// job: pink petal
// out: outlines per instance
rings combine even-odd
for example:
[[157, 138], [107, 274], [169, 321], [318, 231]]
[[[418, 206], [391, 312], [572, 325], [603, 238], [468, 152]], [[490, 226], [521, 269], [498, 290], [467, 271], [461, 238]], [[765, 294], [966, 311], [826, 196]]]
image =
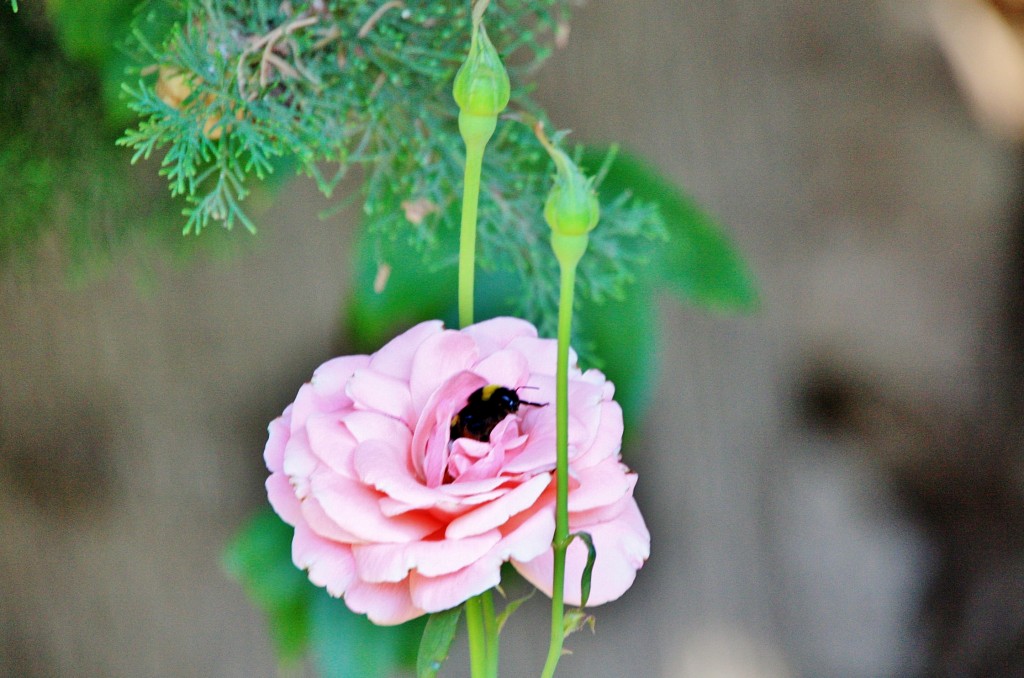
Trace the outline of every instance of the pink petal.
[[349, 381], [347, 389], [357, 408], [380, 412], [410, 423], [415, 420], [407, 383], [370, 369], [357, 370]]
[[314, 371], [311, 381], [312, 388], [319, 400], [320, 409], [324, 411], [335, 411], [349, 405], [351, 402], [345, 391], [345, 386], [356, 370], [366, 367], [370, 361], [370, 357], [365, 355], [354, 355], [334, 358], [324, 363]]
[[311, 493], [320, 503], [326, 515], [340, 528], [367, 542], [406, 542], [422, 538], [438, 529], [439, 525], [434, 521], [420, 514], [410, 514], [394, 517], [383, 516], [379, 504], [379, 495], [373, 490], [360, 483], [329, 472], [317, 472], [311, 479]]
[[300, 506], [303, 518], [311, 531], [327, 540], [345, 544], [357, 543], [361, 541], [357, 536], [340, 527], [327, 515], [319, 501], [315, 497], [309, 496], [301, 501]]
[[454, 573], [435, 577], [426, 577], [414, 571], [410, 575], [409, 582], [412, 599], [417, 606], [428, 612], [435, 612], [449, 609], [464, 602], [470, 598], [496, 586], [500, 583], [500, 571], [501, 561], [496, 558], [483, 558]]
[[465, 406], [466, 399], [475, 390], [487, 384], [482, 378], [470, 372], [459, 372], [439, 387], [430, 397], [424, 406], [416, 423], [411, 449], [412, 459], [415, 470], [429, 487], [438, 487], [442, 482], [448, 456], [447, 442], [451, 416]]
[[337, 413], [313, 414], [307, 421], [306, 430], [310, 451], [331, 470], [350, 478], [354, 478], [355, 474], [352, 464], [352, 456], [357, 443]]
[[300, 523], [296, 527], [295, 535], [292, 544], [292, 558], [295, 565], [299, 568], [307, 571], [310, 581], [318, 586], [325, 587], [329, 594], [335, 597], [340, 597], [355, 577], [355, 562], [352, 554], [351, 547], [324, 539], [315, 534], [306, 526]]
[[300, 505], [293, 488], [288, 479], [283, 473], [272, 473], [265, 482], [269, 501], [275, 512], [288, 524], [294, 526], [303, 520]]
[[279, 472], [283, 470], [283, 460], [285, 447], [290, 433], [291, 405], [289, 405], [281, 416], [273, 420], [268, 426], [268, 439], [264, 452], [264, 458], [267, 468], [272, 472]]
[[534, 477], [495, 500], [482, 506], [451, 521], [444, 532], [447, 539], [459, 539], [498, 528], [513, 516], [529, 508], [545, 490], [551, 480], [551, 475], [546, 473]]
[[590, 444], [581, 451], [573, 460], [573, 468], [578, 470], [584, 467], [596, 465], [609, 458], [618, 458], [620, 453], [623, 431], [623, 420], [621, 408], [615, 401], [606, 401], [601, 403], [599, 409], [600, 417], [595, 434]]
[[357, 442], [364, 442], [370, 440], [383, 440], [392, 442], [407, 449], [410, 443], [412, 435], [410, 428], [405, 422], [397, 420], [377, 412], [365, 411], [353, 411], [344, 414], [344, 424]]
[[528, 322], [517, 318], [507, 317], [499, 317], [471, 325], [463, 329], [462, 332], [472, 337], [480, 347], [481, 355], [485, 356], [497, 351], [506, 347], [514, 340], [521, 337], [534, 338], [538, 335], [536, 328]]
[[636, 482], [636, 475], [628, 473], [628, 469], [615, 459], [607, 459], [602, 463], [592, 467], [580, 469], [573, 467], [573, 471], [579, 486], [571, 490], [568, 497], [568, 507], [571, 512], [580, 512], [616, 503], [624, 496], [631, 493]]
[[416, 351], [420, 344], [429, 337], [443, 330], [443, 324], [439, 319], [418, 324], [391, 340], [370, 358], [370, 366], [374, 371], [400, 380], [407, 381], [411, 372], [412, 361]]
[[[552, 376], [556, 373], [557, 355], [557, 341], [553, 339], [543, 339], [528, 337], [519, 337], [507, 343], [509, 349], [519, 352], [526, 357], [529, 363], [529, 369], [532, 374], [541, 376], [546, 375]], [[578, 374], [576, 353], [570, 348], [569, 362], [570, 366], [570, 380], [573, 376], [573, 370]]]
[[355, 468], [361, 481], [387, 495], [394, 503], [380, 503], [379, 508], [385, 516], [393, 517], [414, 510], [431, 507], [445, 499], [444, 495], [433, 489], [426, 486], [414, 476], [409, 457], [408, 447], [377, 440], [369, 440], [358, 447], [355, 457]]
[[419, 347], [413, 359], [409, 383], [414, 408], [418, 411], [422, 409], [432, 394], [445, 382], [457, 373], [467, 370], [475, 363], [478, 357], [478, 350], [472, 338], [458, 331], [448, 330], [427, 338]]
[[514, 560], [530, 561], [551, 549], [555, 529], [554, 492], [550, 492], [550, 500], [530, 514], [515, 518], [501, 528], [505, 536], [493, 551], [494, 555], [503, 561]]
[[[510, 388], [514, 388], [525, 385], [529, 377], [528, 361], [520, 352], [508, 350], [499, 350], [487, 356], [472, 366], [472, 371], [480, 375], [490, 384], [499, 384]], [[534, 391], [530, 390], [519, 394], [527, 400], [533, 400]]]
[[320, 462], [310, 449], [307, 432], [304, 428], [293, 431], [285, 447], [283, 463], [283, 471], [289, 478], [300, 500], [308, 494], [308, 479], [320, 466]]
[[422, 615], [424, 611], [413, 604], [409, 591], [409, 586], [406, 582], [392, 583], [368, 583], [357, 580], [350, 585], [345, 594], [344, 599], [349, 608], [355, 612], [367, 615], [371, 622], [380, 625], [396, 625]]
[[362, 580], [372, 582], [396, 582], [405, 579], [413, 569], [423, 576], [438, 576], [451, 573], [468, 566], [487, 554], [502, 537], [498, 530], [461, 540], [418, 541], [405, 544], [370, 544], [352, 547], [358, 573]]
[[320, 406], [320, 399], [315, 393], [311, 384], [307, 383], [301, 386], [291, 407], [292, 411], [290, 425], [292, 433], [304, 427], [307, 419], [311, 414], [324, 411]]
[[[597, 553], [591, 583], [591, 591], [588, 606], [598, 605], [619, 598], [632, 584], [637, 572], [649, 555], [650, 537], [635, 501], [631, 500], [616, 520], [589, 526], [584, 530], [591, 534]], [[568, 549], [565, 586], [565, 602], [570, 605], [580, 605], [580, 581], [587, 558], [587, 550], [584, 544], [578, 540], [574, 540]], [[542, 555], [528, 562], [514, 560], [513, 565], [525, 578], [550, 597], [553, 577], [553, 552], [549, 550]]]

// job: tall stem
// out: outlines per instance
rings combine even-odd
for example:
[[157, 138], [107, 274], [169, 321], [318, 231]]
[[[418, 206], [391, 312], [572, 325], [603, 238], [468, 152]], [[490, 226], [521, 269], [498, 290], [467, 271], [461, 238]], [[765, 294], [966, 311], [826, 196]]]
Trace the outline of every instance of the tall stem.
[[460, 240], [458, 292], [460, 326], [465, 327], [473, 323], [474, 313], [474, 285], [477, 218], [483, 156], [486, 145], [496, 128], [497, 116], [481, 116], [459, 113], [459, 128], [466, 147], [466, 160], [464, 178]]
[[562, 653], [564, 638], [564, 592], [566, 553], [569, 543], [569, 531], [567, 502], [568, 488], [568, 381], [569, 351], [575, 276], [577, 259], [570, 262], [560, 257], [561, 279], [558, 325], [558, 345], [556, 375], [556, 490], [556, 524], [553, 542], [554, 563], [552, 593], [551, 634], [549, 650], [542, 677], [549, 678], [553, 676]]
[[465, 602], [465, 615], [467, 624], [470, 654], [471, 672], [472, 678], [488, 678], [488, 651], [482, 603], [480, 596], [474, 596]]
[[477, 216], [483, 153], [486, 142], [480, 143], [473, 143], [467, 140], [460, 240], [458, 284], [458, 301], [459, 323], [462, 328], [474, 323], [474, 282]]
[[499, 665], [499, 646], [497, 618], [495, 614], [492, 592], [489, 590], [480, 595], [482, 604], [483, 620], [487, 645], [487, 668], [489, 678], [497, 678]]

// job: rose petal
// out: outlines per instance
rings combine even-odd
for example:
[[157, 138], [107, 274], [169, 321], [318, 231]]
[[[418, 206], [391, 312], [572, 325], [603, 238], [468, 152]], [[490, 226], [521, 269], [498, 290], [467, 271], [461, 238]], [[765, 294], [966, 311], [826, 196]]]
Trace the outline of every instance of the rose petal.
[[[587, 606], [594, 606], [617, 599], [632, 585], [637, 572], [649, 555], [650, 536], [635, 502], [631, 499], [616, 520], [585, 527], [593, 539], [597, 555], [591, 579], [591, 591]], [[587, 556], [586, 546], [578, 540], [574, 540], [568, 549], [566, 568], [565, 591], [565, 603], [571, 605], [580, 605], [580, 583]], [[512, 564], [521, 575], [550, 597], [553, 578], [553, 552], [549, 549], [546, 553], [528, 562], [513, 560]]]
[[354, 478], [355, 474], [352, 463], [352, 456], [357, 444], [355, 439], [346, 427], [338, 414], [332, 413], [311, 415], [307, 421], [306, 430], [310, 450], [313, 455], [333, 471], [350, 478]]
[[394, 583], [369, 583], [355, 580], [346, 591], [344, 598], [349, 608], [355, 612], [365, 614], [374, 623], [380, 625], [396, 625], [422, 615], [425, 611], [414, 605], [411, 598], [408, 584], [404, 582]]
[[608, 459], [596, 466], [580, 469], [573, 467], [574, 476], [579, 485], [568, 493], [568, 507], [570, 512], [580, 512], [616, 503], [625, 495], [631, 493], [636, 482], [636, 474], [629, 474], [625, 466], [614, 459]]
[[445, 495], [432, 488], [426, 486], [414, 476], [408, 456], [408, 448], [378, 440], [370, 440], [359, 445], [355, 455], [355, 466], [359, 479], [364, 483], [377, 489], [393, 501], [386, 504], [382, 501], [379, 506], [384, 515], [392, 517], [414, 510], [431, 507], [446, 499]]
[[283, 470], [283, 463], [284, 453], [290, 431], [290, 423], [292, 406], [290, 404], [281, 416], [273, 420], [268, 426], [268, 439], [264, 452], [264, 458], [267, 468], [272, 472], [279, 472]]
[[415, 470], [429, 487], [437, 487], [442, 483], [448, 457], [447, 443], [451, 417], [464, 406], [468, 397], [472, 392], [487, 384], [482, 378], [470, 372], [460, 372], [449, 379], [437, 389], [424, 406], [416, 423], [411, 449], [412, 461]]
[[293, 432], [285, 447], [283, 463], [283, 471], [289, 478], [298, 498], [301, 499], [308, 495], [308, 478], [320, 467], [320, 463], [310, 448], [307, 434], [304, 428]]
[[292, 405], [292, 412], [290, 425], [292, 433], [303, 428], [309, 416], [325, 411], [321, 406], [321, 400], [310, 383], [306, 383], [301, 386]]
[[406, 514], [392, 517], [384, 516], [379, 507], [379, 494], [361, 483], [329, 472], [317, 472], [311, 479], [311, 493], [320, 503], [326, 515], [339, 527], [366, 542], [405, 542], [425, 537], [439, 528], [436, 522], [420, 514]]
[[583, 449], [572, 461], [573, 468], [578, 470], [585, 467], [597, 465], [606, 459], [619, 457], [623, 432], [623, 417], [621, 407], [615, 401], [605, 401], [600, 404], [599, 413], [599, 419], [596, 432], [590, 444]]
[[347, 392], [355, 403], [355, 407], [383, 413], [411, 424], [415, 419], [407, 383], [368, 368], [356, 371], [347, 386]]
[[[557, 361], [557, 341], [552, 339], [541, 339], [533, 337], [520, 336], [507, 343], [507, 347], [520, 353], [527, 358], [530, 372], [535, 375], [544, 375], [555, 376]], [[570, 380], [579, 373], [577, 366], [577, 354], [570, 348], [569, 362], [570, 368]]]
[[303, 519], [312, 531], [323, 538], [343, 544], [360, 543], [360, 539], [351, 533], [341, 528], [328, 516], [319, 502], [315, 497], [309, 496], [300, 501], [300, 507]]
[[351, 401], [345, 391], [345, 386], [356, 370], [366, 367], [370, 361], [370, 357], [365, 355], [354, 355], [334, 358], [324, 363], [315, 370], [310, 382], [313, 390], [319, 399], [319, 406], [322, 411], [336, 411], [341, 408], [350, 405]]
[[518, 337], [535, 338], [537, 334], [536, 328], [528, 322], [517, 318], [507, 317], [498, 317], [474, 324], [463, 329], [462, 332], [474, 338], [480, 349], [481, 355], [488, 355], [506, 347]]
[[370, 440], [383, 440], [404, 446], [407, 450], [412, 437], [411, 429], [406, 423], [377, 412], [365, 411], [353, 411], [344, 414], [344, 424], [357, 442], [364, 442]]
[[414, 571], [410, 574], [409, 585], [412, 599], [417, 606], [428, 612], [435, 612], [449, 609], [500, 584], [500, 573], [501, 561], [496, 558], [481, 558], [470, 565], [454, 573], [437, 577], [425, 577]]
[[295, 565], [299, 568], [307, 571], [310, 581], [316, 585], [325, 587], [330, 595], [340, 597], [355, 577], [355, 562], [350, 547], [336, 542], [324, 539], [314, 533], [305, 525], [297, 524], [292, 544], [292, 558]]
[[275, 512], [289, 525], [295, 526], [302, 522], [302, 518], [300, 504], [294, 490], [287, 477], [282, 473], [272, 473], [265, 482], [269, 501]]
[[[499, 384], [513, 389], [525, 385], [530, 376], [528, 362], [526, 358], [519, 352], [510, 350], [500, 350], [484, 358], [472, 366], [472, 371], [480, 375], [490, 384]], [[533, 400], [527, 396], [526, 400]]]
[[406, 544], [371, 544], [355, 546], [353, 550], [357, 571], [362, 580], [372, 582], [396, 582], [405, 579], [412, 569], [425, 576], [438, 576], [451, 573], [468, 566], [486, 554], [501, 540], [501, 533], [495, 531], [460, 540], [419, 541]]
[[502, 532], [506, 535], [493, 551], [494, 555], [504, 562], [512, 559], [528, 561], [538, 557], [550, 549], [556, 525], [554, 506], [554, 490], [548, 492], [549, 499], [532, 512], [525, 512], [502, 526]]
[[409, 383], [413, 406], [418, 412], [422, 409], [432, 394], [445, 382], [457, 373], [468, 370], [477, 361], [478, 353], [477, 346], [471, 337], [458, 331], [449, 330], [427, 338], [419, 347], [413, 359]]
[[401, 380], [408, 380], [411, 370], [412, 361], [417, 347], [429, 337], [443, 330], [443, 323], [439, 321], [426, 321], [415, 326], [393, 339], [371, 356], [369, 365], [375, 372]]
[[529, 508], [542, 493], [551, 481], [551, 475], [546, 473], [534, 477], [495, 500], [456, 518], [449, 523], [445, 531], [445, 536], [450, 539], [459, 539], [478, 534], [497, 528], [513, 516]]

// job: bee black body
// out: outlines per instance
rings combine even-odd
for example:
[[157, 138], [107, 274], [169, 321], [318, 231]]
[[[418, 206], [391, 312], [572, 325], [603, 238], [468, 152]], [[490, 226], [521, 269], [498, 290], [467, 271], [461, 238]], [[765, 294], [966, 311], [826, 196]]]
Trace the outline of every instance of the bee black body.
[[522, 405], [541, 406], [544, 405], [521, 400], [514, 389], [495, 384], [491, 384], [476, 390], [468, 397], [466, 406], [452, 417], [450, 431], [450, 439], [465, 438], [487, 442], [492, 431], [507, 415], [516, 413]]

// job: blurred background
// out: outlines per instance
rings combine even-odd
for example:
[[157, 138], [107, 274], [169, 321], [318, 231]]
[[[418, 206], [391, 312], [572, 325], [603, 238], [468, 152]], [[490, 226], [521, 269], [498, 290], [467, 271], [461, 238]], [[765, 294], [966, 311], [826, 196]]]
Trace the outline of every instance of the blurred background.
[[[741, 678], [927, 676], [1024, 677], [1024, 361], [1024, 232], [1020, 138], [1024, 124], [1024, 51], [1015, 4], [1007, 0], [863, 1], [591, 0], [574, 12], [569, 40], [541, 72], [538, 99], [581, 142], [618, 142], [657, 165], [725, 223], [760, 281], [762, 308], [747, 317], [716, 316], [661, 298], [660, 376], [642, 430], [625, 455], [640, 477], [637, 496], [652, 532], [652, 557], [622, 601], [597, 609], [597, 635], [576, 634], [558, 675]], [[222, 545], [264, 500], [262, 457], [266, 429], [315, 366], [338, 351], [357, 209], [318, 220], [326, 204], [311, 183], [295, 180], [259, 215], [259, 236], [236, 233], [215, 254], [169, 261], [130, 237], [100, 273], [68, 278], [66, 249], [52, 237], [36, 259], [0, 271], [0, 676], [278, 676], [264, 618], [222, 570]], [[513, 617], [502, 644], [505, 675], [536, 675], [546, 643], [546, 606], [537, 598]], [[5, 210], [25, 209], [30, 195], [3, 184]], [[466, 650], [459, 643], [444, 675], [464, 675]], [[70, 65], [55, 63], [30, 77], [49, 78]], [[41, 115], [72, 115], [41, 101]], [[165, 190], [149, 162], [156, 196]]]

